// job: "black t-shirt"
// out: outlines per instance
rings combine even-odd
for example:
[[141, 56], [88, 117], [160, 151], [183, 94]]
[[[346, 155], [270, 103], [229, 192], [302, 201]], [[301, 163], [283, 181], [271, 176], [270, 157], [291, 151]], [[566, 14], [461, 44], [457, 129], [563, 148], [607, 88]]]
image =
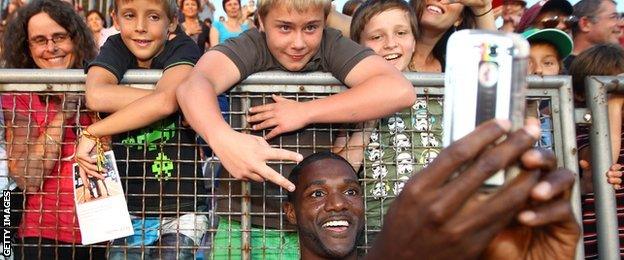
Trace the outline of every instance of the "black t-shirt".
[[[352, 69], [365, 58], [375, 54], [372, 50], [364, 47], [342, 36], [340, 32], [330, 28], [326, 28], [323, 33], [323, 37], [319, 50], [304, 67], [301, 72], [321, 71], [330, 72], [338, 79], [343, 82]], [[239, 70], [242, 79], [256, 72], [272, 70], [286, 70], [271, 54], [266, 44], [266, 35], [255, 29], [251, 29], [244, 32], [238, 37], [229, 39], [222, 44], [216, 46], [212, 49], [222, 52], [232, 60]], [[280, 206], [286, 199], [287, 191], [279, 189], [278, 185], [268, 182], [261, 183], [251, 182], [251, 211], [253, 224], [268, 227], [282, 229], [294, 229], [283, 217]], [[309, 126], [298, 131], [284, 134], [269, 141], [271, 145], [301, 153], [304, 157], [316, 152], [330, 150], [333, 141], [331, 126], [324, 124], [318, 124]], [[218, 188], [219, 196], [217, 211], [223, 215], [227, 212], [232, 212], [231, 218], [235, 219], [239, 218], [238, 214], [233, 212], [240, 212], [241, 196], [241, 186], [239, 181], [227, 181], [221, 182]], [[275, 170], [283, 175], [288, 176], [295, 163], [268, 163]], [[233, 113], [231, 122], [233, 129], [242, 128], [240, 115]], [[251, 97], [251, 105], [255, 106], [267, 101], [261, 97]], [[240, 99], [233, 99], [231, 106], [235, 111], [241, 111]], [[309, 98], [299, 98], [301, 102], [309, 100]], [[263, 132], [252, 132], [252, 134], [259, 135]]]
[[[129, 209], [131, 214], [160, 215], [170, 215], [187, 212], [195, 212], [198, 205], [205, 205], [204, 199], [200, 199], [197, 195], [207, 195], [202, 180], [201, 159], [195, 144], [195, 133], [190, 127], [184, 126], [181, 113], [174, 113], [166, 118], [158, 121], [149, 126], [113, 136], [113, 150], [117, 159], [117, 163], [127, 196]], [[102, 47], [98, 56], [89, 66], [99, 66], [108, 70], [116, 76], [119, 82], [128, 69], [139, 69], [136, 58], [124, 44], [119, 34], [110, 37]], [[165, 43], [164, 50], [152, 60], [150, 69], [167, 69], [179, 65], [194, 65], [200, 57], [200, 52], [196, 44], [187, 36], [179, 33], [175, 38]]]

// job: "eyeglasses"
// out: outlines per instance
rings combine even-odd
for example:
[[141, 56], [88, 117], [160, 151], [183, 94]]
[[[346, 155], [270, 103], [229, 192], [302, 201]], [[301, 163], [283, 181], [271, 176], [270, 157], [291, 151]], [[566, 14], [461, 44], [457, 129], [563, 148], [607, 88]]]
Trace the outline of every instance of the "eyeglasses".
[[542, 26], [544, 29], [549, 28], [556, 28], [560, 23], [564, 24], [566, 29], [571, 28], [574, 24], [578, 22], [579, 19], [575, 16], [572, 15], [568, 16], [553, 16], [544, 18], [539, 22]]
[[47, 46], [49, 41], [51, 41], [55, 44], [61, 44], [65, 42], [70, 38], [68, 34], [66, 33], [56, 33], [58, 34], [53, 34], [51, 38], [49, 38], [42, 36], [38, 36], [34, 38], [29, 40], [29, 42], [32, 46], [41, 47]]
[[587, 16], [595, 21], [592, 22], [597, 22], [598, 19], [606, 18], [606, 19], [619, 22], [622, 21], [624, 21], [624, 13], [620, 14], [616, 13], [612, 13], [612, 14], [605, 17], [597, 16]]

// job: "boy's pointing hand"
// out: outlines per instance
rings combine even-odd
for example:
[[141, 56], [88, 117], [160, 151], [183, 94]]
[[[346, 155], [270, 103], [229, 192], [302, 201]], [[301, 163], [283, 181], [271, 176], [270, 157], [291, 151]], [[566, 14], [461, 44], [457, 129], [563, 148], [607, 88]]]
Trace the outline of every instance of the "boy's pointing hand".
[[282, 149], [273, 148], [261, 137], [240, 133], [230, 129], [227, 133], [225, 133], [215, 140], [215, 144], [210, 143], [223, 165], [234, 178], [241, 180], [251, 180], [261, 182], [268, 180], [292, 192], [296, 188], [293, 183], [267, 165], [267, 161], [271, 160], [278, 161], [293, 161], [298, 162], [302, 160], [303, 156], [298, 153]]

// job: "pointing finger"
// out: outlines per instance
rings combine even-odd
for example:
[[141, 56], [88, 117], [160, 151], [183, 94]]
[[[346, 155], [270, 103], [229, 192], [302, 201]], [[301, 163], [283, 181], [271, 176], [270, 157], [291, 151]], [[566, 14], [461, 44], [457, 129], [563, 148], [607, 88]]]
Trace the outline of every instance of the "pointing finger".
[[289, 191], [289, 192], [293, 192], [295, 189], [295, 185], [283, 176], [268, 166], [266, 165], [260, 167], [260, 169], [258, 169], [257, 174], [261, 176], [265, 179], [276, 184]]
[[267, 159], [272, 160], [279, 160], [290, 161], [299, 162], [303, 160], [303, 156], [299, 153], [283, 149], [274, 148], [270, 148], [270, 150], [268, 150]]

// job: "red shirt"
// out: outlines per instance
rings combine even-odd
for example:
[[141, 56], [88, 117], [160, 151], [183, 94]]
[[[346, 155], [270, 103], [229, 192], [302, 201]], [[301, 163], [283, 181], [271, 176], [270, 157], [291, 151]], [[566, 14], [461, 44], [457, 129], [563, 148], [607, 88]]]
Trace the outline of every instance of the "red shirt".
[[[19, 237], [41, 237], [69, 243], [82, 243], [75, 211], [72, 170], [73, 158], [69, 159], [74, 153], [74, 143], [77, 137], [74, 116], [64, 122], [65, 128], [61, 151], [61, 161], [57, 161], [52, 170], [46, 176], [41, 190], [35, 193], [26, 194], [24, 212], [18, 233]], [[52, 102], [42, 102], [37, 94], [2, 95], [2, 108], [11, 110], [20, 115], [29, 117], [39, 135], [43, 134], [47, 126], [57, 113], [58, 106]], [[80, 125], [85, 126], [91, 123], [90, 118], [85, 115], [80, 117]]]

